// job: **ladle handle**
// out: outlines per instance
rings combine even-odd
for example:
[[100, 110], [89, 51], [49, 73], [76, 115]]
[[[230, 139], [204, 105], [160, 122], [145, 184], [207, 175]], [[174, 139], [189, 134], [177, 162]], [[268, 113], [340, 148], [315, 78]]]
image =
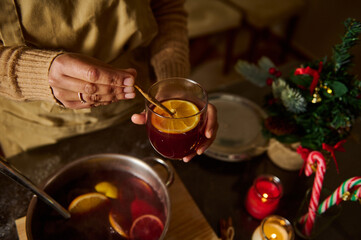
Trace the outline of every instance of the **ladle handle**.
[[39, 198], [55, 210], [65, 218], [67, 219], [70, 218], [71, 214], [64, 208], [45, 192], [33, 184], [28, 178], [23, 175], [15, 168], [10, 165], [4, 158], [0, 156], [0, 171], [5, 175], [24, 187], [32, 191]]

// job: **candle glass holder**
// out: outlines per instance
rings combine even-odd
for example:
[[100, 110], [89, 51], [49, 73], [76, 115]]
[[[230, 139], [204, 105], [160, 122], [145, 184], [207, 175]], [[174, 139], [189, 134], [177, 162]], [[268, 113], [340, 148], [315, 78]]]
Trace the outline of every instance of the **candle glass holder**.
[[[304, 223], [301, 222], [302, 217], [304, 217], [308, 212], [309, 205], [312, 191], [312, 189], [308, 189], [298, 211], [295, 219], [293, 223], [294, 229], [297, 236], [303, 239], [315, 239], [324, 232], [341, 213], [342, 211], [342, 205], [335, 205], [327, 209], [324, 213], [320, 214], [317, 211], [315, 214], [315, 221], [310, 235], [308, 237], [304, 231]], [[319, 202], [321, 204], [323, 200], [329, 196], [332, 192], [327, 189], [323, 188], [321, 191]]]
[[270, 215], [262, 220], [261, 224], [257, 227], [252, 236], [252, 240], [276, 240], [274, 239], [281, 240], [293, 240], [295, 236], [293, 228], [291, 223], [286, 219], [280, 216], [276, 215]]
[[262, 219], [271, 214], [277, 209], [280, 199], [283, 194], [283, 188], [280, 180], [278, 177], [270, 175], [262, 175], [257, 177], [248, 192], [246, 198], [245, 202], [245, 206], [247, 210], [250, 215], [257, 219]]

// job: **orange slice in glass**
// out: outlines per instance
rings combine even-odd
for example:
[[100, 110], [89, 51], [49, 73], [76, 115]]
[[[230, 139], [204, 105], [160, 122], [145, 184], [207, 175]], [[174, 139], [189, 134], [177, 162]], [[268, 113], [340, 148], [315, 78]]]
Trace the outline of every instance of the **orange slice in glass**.
[[151, 114], [151, 122], [154, 127], [163, 132], [168, 133], [184, 133], [189, 131], [196, 127], [200, 120], [200, 116], [196, 115], [199, 111], [198, 107], [193, 103], [189, 101], [176, 99], [166, 100], [166, 101], [162, 102], [163, 105], [171, 111], [175, 113], [172, 119], [162, 108], [156, 107], [152, 110], [156, 113], [164, 117], [157, 116], [156, 114]]
[[88, 212], [93, 209], [105, 203], [108, 199], [106, 196], [100, 193], [86, 193], [75, 198], [70, 204], [68, 208], [68, 209], [71, 214], [80, 214]]

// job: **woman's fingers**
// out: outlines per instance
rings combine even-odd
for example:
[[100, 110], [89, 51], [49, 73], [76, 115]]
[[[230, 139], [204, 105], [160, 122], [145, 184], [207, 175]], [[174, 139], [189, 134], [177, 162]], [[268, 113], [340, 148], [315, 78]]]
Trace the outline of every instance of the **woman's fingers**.
[[49, 70], [49, 83], [53, 91], [54, 97], [60, 101], [65, 107], [74, 108], [76, 109], [109, 104], [116, 101], [124, 99], [131, 99], [135, 97], [135, 91], [134, 87], [135, 78], [137, 74], [135, 69], [116, 69], [95, 59], [77, 54], [70, 54], [66, 53], [55, 58]]
[[214, 105], [210, 104], [208, 105], [207, 114], [207, 121], [205, 131], [205, 140], [198, 146], [197, 150], [197, 154], [199, 155], [203, 154], [206, 149], [212, 144], [216, 137], [217, 132], [218, 128], [217, 111]]
[[187, 156], [182, 159], [184, 162], [188, 162], [194, 157], [198, 154], [194, 153], [192, 154]]
[[128, 85], [125, 85], [121, 87], [101, 84], [95, 84], [71, 77], [63, 75], [61, 78], [53, 79], [55, 78], [49, 78], [49, 83], [52, 88], [59, 88], [65, 90], [70, 90], [74, 92], [79, 92], [90, 95], [95, 94], [106, 95], [104, 94], [115, 95], [122, 93], [132, 93], [135, 91], [133, 85], [134, 87], [134, 79], [129, 80], [124, 83]]
[[205, 131], [205, 135], [208, 139], [212, 139], [214, 140], [218, 127], [217, 112], [217, 110], [214, 105], [209, 103], [208, 105], [207, 114], [207, 123]]
[[90, 104], [101, 103], [108, 103], [117, 101], [123, 99], [127, 99], [134, 98], [135, 94], [136, 93], [132, 93], [104, 94], [83, 94], [79, 92], [72, 92], [59, 88], [53, 88], [53, 93], [56, 98], [60, 100], [61, 98], [63, 105], [65, 101], [66, 102], [73, 102], [71, 101], [85, 102]]
[[141, 112], [143, 113], [137, 114], [133, 114], [131, 118], [132, 122], [139, 125], [142, 125], [146, 123], [146, 118], [145, 111]]
[[132, 81], [134, 85], [134, 79], [136, 76], [136, 71], [133, 69], [129, 69], [123, 70], [114, 68], [96, 59], [88, 57], [83, 55], [70, 53], [72, 54], [63, 54], [57, 57], [52, 64], [50, 74], [53, 70], [54, 73], [63, 75], [82, 80], [91, 83], [107, 85], [116, 86], [123, 86]]
[[194, 153], [190, 155], [183, 158], [183, 161], [186, 162], [190, 161], [195, 155], [199, 155], [203, 154], [206, 150], [213, 142], [215, 140], [218, 128], [217, 111], [214, 105], [210, 104], [208, 105], [207, 114], [207, 121], [204, 135], [206, 136], [197, 148], [196, 153]]

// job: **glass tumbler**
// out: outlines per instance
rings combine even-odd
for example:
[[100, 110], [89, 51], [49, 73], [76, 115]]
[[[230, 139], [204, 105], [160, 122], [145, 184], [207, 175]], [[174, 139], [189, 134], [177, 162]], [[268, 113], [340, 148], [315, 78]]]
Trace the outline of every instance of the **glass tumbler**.
[[165, 158], [174, 159], [180, 159], [195, 152], [199, 144], [204, 137], [205, 126], [207, 119], [207, 109], [208, 101], [207, 94], [203, 87], [193, 80], [182, 78], [171, 78], [156, 82], [150, 88], [147, 94], [160, 102], [175, 114], [171, 116], [167, 113], [163, 112], [156, 106], [147, 100], [146, 105], [146, 111], [147, 121], [146, 125], [149, 140], [154, 149]]

